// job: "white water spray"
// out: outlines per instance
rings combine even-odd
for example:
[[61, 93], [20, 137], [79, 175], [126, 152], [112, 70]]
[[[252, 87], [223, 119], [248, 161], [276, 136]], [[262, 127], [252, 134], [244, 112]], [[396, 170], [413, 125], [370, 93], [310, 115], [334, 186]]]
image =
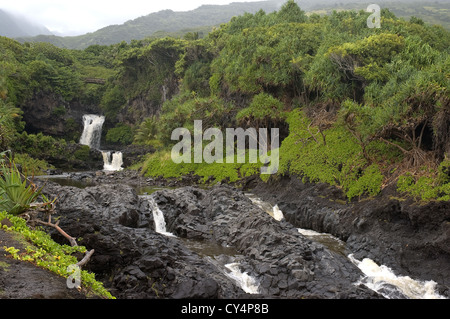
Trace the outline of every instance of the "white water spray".
[[105, 116], [93, 115], [84, 115], [83, 118], [84, 125], [84, 129], [82, 135], [80, 139], [80, 144], [89, 146], [90, 148], [99, 149], [100, 147], [100, 143], [103, 125], [105, 120]]
[[246, 293], [251, 294], [258, 294], [259, 292], [259, 287], [255, 279], [251, 276], [246, 273], [243, 273], [240, 269], [240, 264], [238, 263], [231, 263], [224, 266], [231, 271], [225, 275], [227, 275], [227, 276], [239, 284], [240, 286]]
[[169, 237], [176, 237], [175, 235], [169, 232], [167, 232], [165, 219], [163, 213], [156, 202], [153, 197], [148, 197], [148, 200], [150, 204], [150, 206], [152, 210], [154, 221], [155, 226], [155, 230], [156, 232]]
[[366, 276], [359, 281], [371, 289], [380, 293], [385, 297], [391, 299], [400, 293], [410, 299], [447, 299], [444, 297], [439, 295], [436, 291], [436, 283], [433, 281], [420, 281], [414, 280], [407, 276], [398, 276], [388, 267], [383, 265], [381, 266], [377, 265], [373, 260], [367, 258], [361, 261], [355, 259], [353, 255], [349, 255], [349, 258]]
[[123, 154], [120, 152], [107, 152], [103, 151], [102, 153], [104, 161], [104, 170], [107, 171], [119, 171], [124, 169], [122, 167], [123, 163]]
[[[80, 144], [89, 146], [91, 148], [95, 149], [100, 150], [101, 138], [103, 126], [105, 120], [105, 116], [95, 115], [84, 115], [83, 117], [84, 127], [82, 135], [80, 139]], [[103, 158], [104, 162], [104, 171], [118, 171], [122, 170], [123, 160], [123, 154], [120, 152], [116, 152], [102, 151]]]
[[268, 203], [263, 201], [259, 198], [252, 194], [248, 193], [246, 194], [245, 194], [251, 201], [263, 210], [275, 219], [275, 220], [280, 221], [284, 218], [283, 212], [279, 209], [278, 205], [272, 206]]
[[[320, 233], [310, 230], [302, 229], [298, 229], [299, 233], [315, 241], [324, 245], [331, 250], [343, 254], [347, 252], [346, 256], [366, 275], [357, 284], [364, 284], [369, 288], [381, 294], [387, 299], [398, 298], [421, 299], [447, 299], [436, 292], [436, 287], [437, 283], [433, 281], [421, 281], [415, 280], [407, 276], [398, 276], [388, 267], [383, 265], [379, 266], [372, 260], [367, 258], [360, 261], [355, 259], [352, 254], [348, 255], [347, 249], [345, 243], [329, 234]], [[282, 219], [283, 214], [279, 209], [277, 205], [270, 211], [270, 205], [252, 194], [246, 194], [253, 202], [267, 212], [273, 217], [278, 220]]]

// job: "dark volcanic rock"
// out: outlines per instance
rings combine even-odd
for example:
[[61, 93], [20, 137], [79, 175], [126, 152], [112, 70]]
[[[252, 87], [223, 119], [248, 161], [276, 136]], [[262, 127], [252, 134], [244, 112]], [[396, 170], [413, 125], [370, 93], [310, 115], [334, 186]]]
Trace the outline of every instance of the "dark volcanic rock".
[[[152, 211], [147, 200], [137, 195], [132, 187], [124, 185], [104, 185], [80, 189], [72, 187], [63, 187], [49, 182], [45, 190], [48, 196], [58, 196], [57, 211], [61, 218], [60, 226], [70, 235], [80, 239], [79, 244], [96, 251], [88, 265], [89, 270], [95, 272], [117, 298], [236, 298], [243, 293], [241, 289], [213, 264], [206, 259], [191, 251], [178, 239], [164, 236], [154, 231]], [[55, 233], [54, 238], [62, 243], [68, 243]]]
[[[263, 183], [249, 180], [247, 184], [253, 188], [252, 192], [267, 201], [279, 206], [285, 217], [285, 221], [277, 222], [256, 206], [240, 191], [229, 186], [220, 185], [207, 189], [180, 186], [193, 182], [189, 176], [183, 181], [172, 182], [146, 179], [135, 173], [125, 171], [112, 174], [91, 174], [89, 178], [102, 185], [81, 190], [49, 184], [45, 192], [60, 196], [57, 206], [63, 228], [70, 234], [82, 238], [79, 243], [96, 250], [89, 266], [119, 298], [236, 298], [243, 295], [243, 291], [225, 275], [224, 265], [234, 262], [239, 263], [240, 269], [257, 279], [260, 290], [258, 297], [295, 298], [379, 298], [380, 296], [362, 286], [355, 286], [363, 274], [347, 257], [350, 250], [358, 260], [368, 258], [394, 269], [397, 275], [409, 276], [416, 279], [437, 281], [440, 295], [449, 296], [449, 268], [450, 208], [448, 202], [420, 205], [385, 194], [375, 199], [349, 203], [339, 190], [323, 184], [305, 184], [296, 178], [285, 178]], [[151, 205], [145, 197], [137, 195], [134, 189], [123, 184], [133, 184], [134, 188], [159, 185], [181, 187], [156, 192], [152, 196], [164, 213], [168, 231], [174, 233], [178, 238], [167, 237], [155, 232]], [[344, 241], [346, 251], [335, 250], [305, 237], [298, 232], [297, 227], [334, 235]], [[197, 245], [214, 247], [214, 257], [198, 249]]]
[[[58, 197], [57, 208], [61, 227], [72, 236], [79, 238], [79, 244], [96, 251], [88, 266], [117, 298], [178, 298], [186, 299], [209, 298], [236, 298], [247, 296], [240, 286], [228, 277], [224, 265], [233, 262], [239, 263], [241, 271], [253, 276], [258, 281], [260, 297], [305, 298], [381, 298], [377, 294], [362, 286], [354, 285], [363, 274], [347, 258], [305, 238], [289, 223], [276, 221], [254, 204], [240, 191], [228, 186], [217, 186], [207, 190], [191, 187], [156, 192], [153, 197], [164, 213], [169, 230], [179, 237], [168, 237], [155, 232], [151, 205], [147, 197], [137, 195], [132, 187], [121, 184], [102, 185], [81, 189], [49, 183], [45, 189], [46, 195]], [[217, 246], [220, 254], [212, 256], [192, 250], [185, 240]], [[56, 233], [52, 236], [58, 241], [66, 243], [65, 239]], [[234, 251], [229, 255], [221, 254], [225, 250]]]
[[[98, 114], [102, 112], [97, 105], [86, 105], [75, 99], [70, 102], [65, 101], [62, 97], [56, 94], [45, 92], [40, 92], [33, 95], [31, 99], [27, 100], [21, 107], [23, 111], [23, 118], [26, 124], [26, 130], [30, 133], [37, 133], [41, 132], [47, 135], [58, 137], [66, 137], [70, 134], [74, 134], [74, 132], [82, 132], [83, 126], [83, 121], [82, 119], [84, 114]], [[69, 125], [68, 119], [73, 124]]]
[[243, 193], [227, 186], [218, 186], [208, 190], [191, 187], [159, 191], [155, 197], [160, 208], [165, 214], [168, 230], [181, 237], [200, 240], [212, 241], [222, 246], [233, 246], [243, 257], [240, 262], [242, 270], [254, 276], [260, 284], [260, 293], [267, 297], [300, 298], [379, 298], [379, 296], [366, 288], [355, 285], [363, 273], [344, 256], [328, 250], [322, 245], [312, 242], [300, 234], [297, 229], [287, 222], [278, 222], [252, 203]]
[[251, 191], [264, 199], [279, 206], [287, 220], [296, 227], [310, 229], [331, 234], [345, 241], [348, 247], [357, 259], [370, 258], [378, 264], [382, 264], [396, 270], [397, 275], [410, 276], [417, 279], [437, 282], [441, 294], [450, 296], [450, 202], [432, 202], [424, 205], [392, 196], [387, 189], [375, 199], [349, 203], [345, 202], [345, 197], [334, 188], [321, 184], [305, 184], [295, 177], [274, 180], [267, 183], [260, 183]]

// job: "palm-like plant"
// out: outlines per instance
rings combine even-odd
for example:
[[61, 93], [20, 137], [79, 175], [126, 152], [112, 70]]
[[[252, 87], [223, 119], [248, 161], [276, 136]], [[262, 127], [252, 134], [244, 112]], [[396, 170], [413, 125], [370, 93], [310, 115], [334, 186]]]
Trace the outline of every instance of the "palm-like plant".
[[134, 138], [134, 143], [141, 145], [151, 145], [156, 148], [160, 148], [162, 146], [158, 136], [159, 132], [158, 128], [161, 124], [157, 121], [156, 115], [145, 119], [140, 125]]
[[21, 174], [14, 163], [1, 163], [0, 190], [0, 211], [6, 211], [14, 215], [18, 215], [24, 212], [31, 207], [43, 189], [39, 189]]

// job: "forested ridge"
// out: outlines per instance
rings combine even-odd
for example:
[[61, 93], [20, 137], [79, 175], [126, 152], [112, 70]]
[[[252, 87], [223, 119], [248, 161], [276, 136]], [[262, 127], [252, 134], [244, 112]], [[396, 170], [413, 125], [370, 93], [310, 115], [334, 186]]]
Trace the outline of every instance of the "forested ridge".
[[[108, 26], [86, 34], [75, 36], [56, 36], [42, 31], [34, 30], [33, 34], [41, 34], [33, 37], [16, 36], [19, 42], [49, 42], [59, 47], [73, 49], [84, 49], [91, 45], [108, 45], [118, 43], [122, 41], [140, 40], [149, 37], [163, 37], [169, 35], [173, 37], [181, 37], [188, 32], [197, 32], [202, 37], [211, 31], [215, 27], [227, 22], [233, 17], [247, 13], [255, 13], [261, 9], [268, 13], [278, 10], [284, 4], [285, 0], [267, 0], [252, 2], [235, 2], [225, 5], [203, 5], [191, 11], [180, 11], [164, 10], [156, 12], [131, 20], [127, 21], [122, 24]], [[450, 27], [450, 10], [447, 0], [380, 0], [376, 2], [382, 8], [389, 8], [397, 17], [407, 19], [413, 16], [421, 19], [427, 23], [440, 25], [449, 31]], [[307, 14], [313, 13], [322, 14], [329, 14], [334, 11], [349, 10], [365, 10], [369, 4], [364, 0], [337, 1], [333, 0], [297, 0], [297, 2]], [[0, 34], [8, 37], [15, 28], [15, 34], [22, 34], [21, 29], [10, 25], [0, 26], [0, 32], [9, 32]], [[20, 21], [15, 23], [19, 26], [26, 22]]]
[[[103, 142], [120, 147], [132, 144], [150, 147], [156, 151], [132, 167], [149, 176], [179, 177], [193, 173], [206, 182], [227, 180], [233, 183], [244, 177], [259, 175], [260, 164], [174, 164], [170, 157], [173, 130], [182, 127], [193, 129], [194, 120], [203, 120], [204, 128], [255, 127], [279, 128], [281, 133], [280, 166], [277, 174], [261, 176], [264, 180], [292, 174], [309, 182], [321, 182], [341, 188], [350, 200], [375, 195], [386, 187], [394, 184], [400, 196], [409, 195], [419, 200], [450, 200], [450, 146], [449, 63], [450, 33], [442, 27], [429, 25], [417, 18], [406, 20], [397, 17], [386, 8], [381, 11], [381, 28], [367, 28], [367, 20], [370, 14], [365, 11], [335, 11], [327, 15], [307, 14], [293, 1], [287, 1], [279, 11], [268, 13], [261, 11], [236, 17], [215, 29], [202, 39], [194, 31], [181, 38], [150, 38], [106, 46], [94, 45], [82, 50], [62, 49], [47, 43], [20, 43], [4, 37], [0, 38], [0, 101], [1, 151], [12, 149], [23, 166], [34, 172], [46, 168], [58, 154], [86, 159], [88, 150], [78, 149], [71, 154], [67, 152], [68, 145], [76, 144], [81, 133], [81, 119], [72, 117], [70, 111], [79, 106], [104, 114], [107, 119]], [[33, 108], [46, 107], [53, 126], [61, 123], [63, 131], [39, 133], [25, 115]]]

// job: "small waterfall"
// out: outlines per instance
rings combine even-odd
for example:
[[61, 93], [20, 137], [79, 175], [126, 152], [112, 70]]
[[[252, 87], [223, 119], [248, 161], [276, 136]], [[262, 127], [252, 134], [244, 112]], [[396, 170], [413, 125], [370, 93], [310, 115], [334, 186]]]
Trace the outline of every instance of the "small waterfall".
[[103, 125], [105, 120], [105, 116], [93, 115], [84, 115], [83, 118], [84, 125], [84, 129], [82, 135], [80, 139], [80, 144], [89, 146], [90, 148], [99, 149], [100, 147], [100, 143]]
[[311, 230], [305, 229], [298, 229], [298, 232], [304, 236], [316, 242], [321, 244], [329, 249], [329, 250], [347, 257], [350, 252], [347, 248], [345, 243], [339, 239], [329, 234], [325, 233], [319, 233]]
[[[83, 116], [84, 127], [82, 135], [80, 139], [80, 144], [89, 146], [91, 148], [95, 149], [100, 150], [101, 138], [102, 133], [103, 125], [105, 121], [105, 116], [88, 114]], [[118, 171], [122, 170], [123, 160], [123, 154], [120, 152], [114, 152], [102, 151], [103, 158], [104, 162], [104, 171]]]
[[175, 235], [169, 232], [168, 231], [167, 233], [165, 220], [163, 212], [160, 209], [153, 197], [149, 196], [148, 199], [151, 209], [152, 209], [155, 227], [156, 232], [169, 237], [176, 237]]
[[246, 193], [245, 195], [255, 204], [275, 219], [275, 220], [280, 221], [284, 218], [284, 216], [281, 210], [279, 209], [278, 205], [272, 206], [268, 203], [261, 200], [261, 199], [250, 193]]
[[224, 266], [230, 271], [230, 272], [226, 274], [229, 278], [237, 282], [244, 291], [249, 294], [258, 294], [259, 292], [259, 287], [255, 279], [246, 273], [243, 273], [240, 269], [240, 264], [238, 263], [231, 263]]
[[447, 299], [444, 297], [439, 295], [436, 291], [436, 283], [433, 281], [426, 281], [426, 282], [414, 280], [407, 276], [398, 276], [388, 267], [383, 265], [381, 266], [377, 265], [373, 260], [367, 258], [361, 261], [355, 259], [353, 255], [349, 255], [349, 259], [366, 275], [360, 282], [373, 290], [378, 292], [388, 299], [402, 298], [415, 299]]
[[123, 163], [123, 154], [120, 152], [109, 152], [103, 151], [102, 153], [104, 161], [104, 170], [107, 171], [119, 171], [124, 169], [122, 167]]
[[283, 212], [279, 209], [278, 205], [275, 205], [273, 208], [272, 213], [273, 211], [273, 216], [275, 220], [280, 221], [284, 219], [284, 217]]

